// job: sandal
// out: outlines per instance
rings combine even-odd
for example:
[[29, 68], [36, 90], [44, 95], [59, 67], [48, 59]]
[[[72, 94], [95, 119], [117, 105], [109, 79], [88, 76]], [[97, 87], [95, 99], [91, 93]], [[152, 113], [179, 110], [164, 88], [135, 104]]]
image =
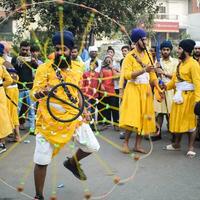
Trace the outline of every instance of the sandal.
[[172, 144], [171, 144], [169, 145], [168, 145], [163, 148], [164, 150], [173, 151], [180, 151], [180, 148], [174, 148]]

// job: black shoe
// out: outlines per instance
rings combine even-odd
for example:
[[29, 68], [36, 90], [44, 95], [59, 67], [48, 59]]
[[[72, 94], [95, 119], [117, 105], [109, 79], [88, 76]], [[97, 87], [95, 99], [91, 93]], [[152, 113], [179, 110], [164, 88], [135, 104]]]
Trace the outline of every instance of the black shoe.
[[75, 164], [77, 165], [72, 165], [69, 158], [63, 162], [64, 167], [71, 171], [74, 175], [75, 177], [81, 180], [87, 180], [86, 174], [85, 176], [83, 169], [82, 171], [80, 163]]
[[1, 143], [0, 144], [0, 154], [6, 151], [7, 151], [5, 144]]
[[34, 136], [35, 136], [35, 132], [31, 131], [30, 130], [29, 135]]
[[125, 139], [125, 134], [126, 133], [122, 132], [118, 135], [120, 135], [119, 138], [121, 139]]
[[162, 139], [161, 135], [157, 135], [159, 136], [152, 136], [151, 139], [153, 141], [157, 141]]
[[96, 131], [96, 129], [93, 123], [92, 125], [91, 123], [90, 128], [93, 130], [91, 131]]
[[41, 195], [36, 195], [34, 198], [34, 200], [44, 200], [44, 197]]

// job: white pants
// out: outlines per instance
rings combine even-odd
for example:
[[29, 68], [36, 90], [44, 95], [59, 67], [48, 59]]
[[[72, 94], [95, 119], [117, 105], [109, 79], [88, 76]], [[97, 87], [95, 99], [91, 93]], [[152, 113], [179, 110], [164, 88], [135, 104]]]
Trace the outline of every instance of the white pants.
[[52, 158], [53, 150], [53, 145], [48, 142], [41, 134], [37, 134], [36, 137], [36, 143], [34, 155], [34, 163], [38, 164], [39, 165], [46, 165], [50, 164]]
[[[86, 152], [91, 153], [95, 152], [99, 150], [100, 146], [93, 132], [88, 124], [83, 123], [80, 127], [77, 128], [73, 137], [74, 137], [74, 141], [78, 147], [79, 148], [83, 151]], [[48, 142], [39, 132], [36, 136], [36, 145], [34, 155], [34, 163], [38, 164], [39, 165], [49, 165], [52, 159], [53, 149], [54, 149], [53, 145]]]

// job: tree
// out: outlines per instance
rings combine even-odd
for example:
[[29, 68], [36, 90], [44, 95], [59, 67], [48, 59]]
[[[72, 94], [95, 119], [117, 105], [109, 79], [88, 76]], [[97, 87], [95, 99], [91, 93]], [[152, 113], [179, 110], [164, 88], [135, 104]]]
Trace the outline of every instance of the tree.
[[[100, 36], [110, 36], [112, 32], [116, 32], [120, 30], [120, 26], [117, 26], [114, 21], [118, 22], [126, 28], [129, 32], [131, 28], [136, 26], [138, 22], [142, 19], [147, 26], [151, 25], [153, 20], [154, 15], [157, 11], [156, 2], [158, 0], [119, 0], [121, 1], [113, 0], [103, 0], [99, 1], [93, 0], [69, 0], [68, 3], [63, 3], [62, 5], [62, 0], [58, 0], [51, 3], [41, 3], [45, 1], [37, 0], [33, 1], [29, 0], [1, 0], [0, 7], [3, 7], [7, 11], [7, 15], [15, 10], [17, 10], [13, 17], [22, 21], [22, 26], [17, 28], [20, 35], [26, 28], [28, 31], [30, 23], [37, 21], [36, 20], [36, 16], [40, 17], [36, 31], [36, 32], [45, 30], [49, 37], [55, 30], [59, 30], [60, 25], [59, 18], [59, 12], [62, 12], [62, 7], [64, 16], [63, 27], [72, 31], [76, 36], [76, 38], [79, 42], [83, 35], [88, 35], [92, 31], [95, 35]], [[87, 9], [84, 5], [94, 8], [95, 9]], [[99, 15], [99, 12], [104, 13]], [[22, 6], [22, 1], [24, 3]], [[108, 18], [112, 18], [112, 20]]]

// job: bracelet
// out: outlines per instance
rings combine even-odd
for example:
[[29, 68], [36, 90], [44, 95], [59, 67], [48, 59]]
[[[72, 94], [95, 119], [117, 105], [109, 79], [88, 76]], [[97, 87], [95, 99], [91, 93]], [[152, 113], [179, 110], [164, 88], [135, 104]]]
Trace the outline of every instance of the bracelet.
[[35, 98], [40, 99], [46, 96], [45, 95], [41, 90], [40, 92], [38, 92], [34, 94]]

